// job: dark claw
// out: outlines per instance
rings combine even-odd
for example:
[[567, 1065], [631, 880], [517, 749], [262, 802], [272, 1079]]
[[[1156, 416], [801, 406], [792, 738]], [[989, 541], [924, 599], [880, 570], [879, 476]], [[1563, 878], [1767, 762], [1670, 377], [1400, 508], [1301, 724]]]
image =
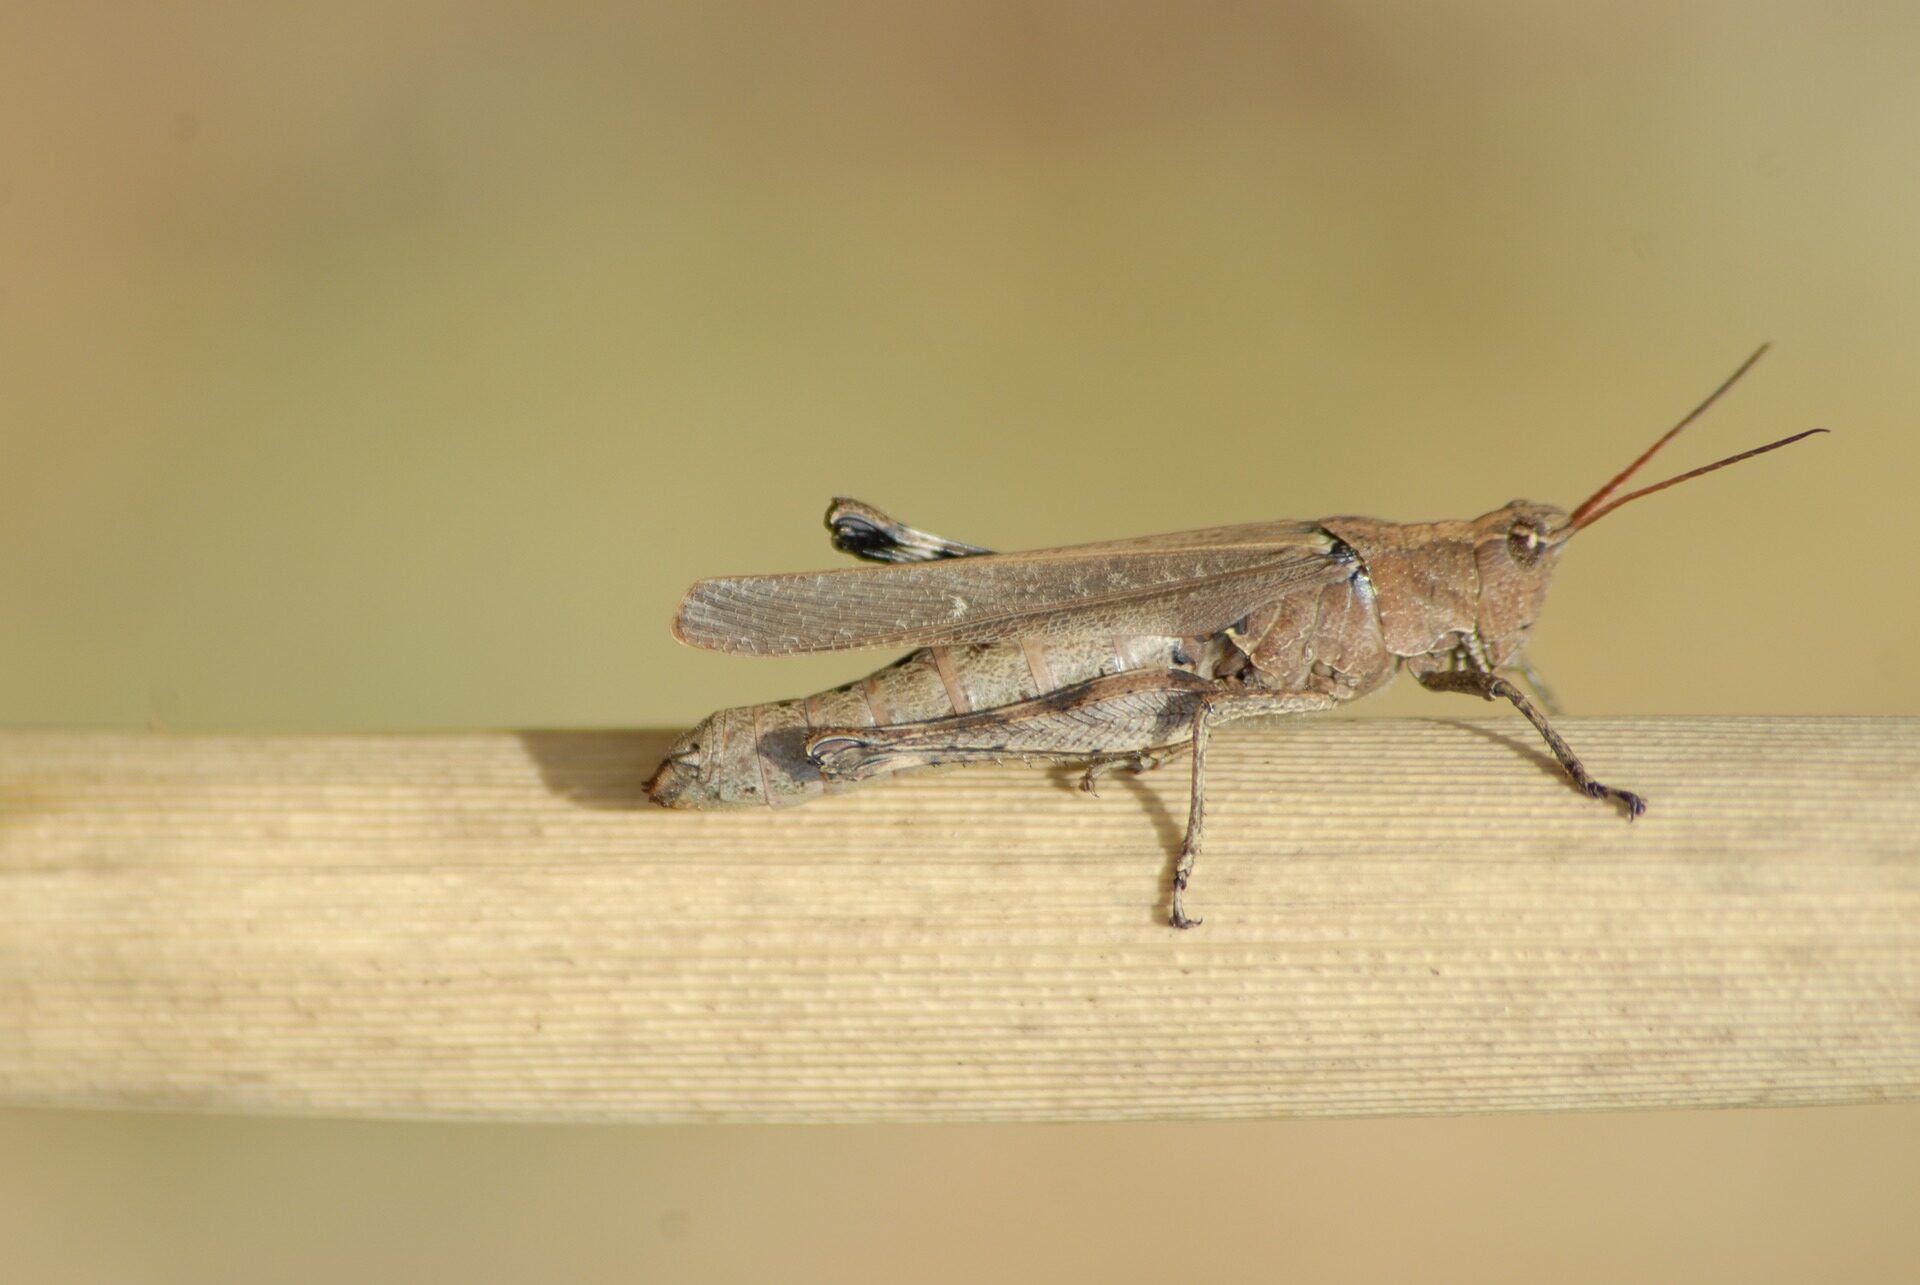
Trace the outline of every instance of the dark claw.
[[[1170, 926], [1182, 931], [1200, 925], [1203, 921], [1200, 917], [1187, 917], [1181, 904], [1188, 884], [1187, 879], [1176, 874], [1174, 885], [1173, 903], [1169, 919]], [[1182, 860], [1188, 855], [1183, 848]]]
[[1622, 804], [1629, 822], [1646, 812], [1646, 802], [1642, 797], [1630, 792], [1606, 786], [1596, 781], [1588, 780], [1580, 782], [1581, 790], [1589, 797], [1598, 800], [1612, 799]]

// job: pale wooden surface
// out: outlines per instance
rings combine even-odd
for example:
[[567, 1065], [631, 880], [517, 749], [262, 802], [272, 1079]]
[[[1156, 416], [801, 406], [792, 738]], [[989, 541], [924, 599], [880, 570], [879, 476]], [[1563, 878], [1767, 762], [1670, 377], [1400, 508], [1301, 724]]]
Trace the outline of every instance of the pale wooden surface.
[[1183, 935], [1164, 927], [1167, 867], [1184, 812], [1185, 770], [1114, 782], [1091, 801], [1045, 770], [1008, 767], [924, 775], [779, 813], [668, 813], [646, 805], [637, 788], [668, 739], [647, 733], [304, 738], [0, 733], [0, 1102], [273, 1112], [663, 1120], [1088, 1119], [1870, 1101], [1920, 1098], [1920, 720], [1566, 721], [1565, 731], [1601, 778], [1647, 793], [1652, 811], [1636, 825], [1572, 794], [1512, 718], [1485, 722], [1327, 722], [1222, 731], [1213, 750], [1209, 842], [1191, 898], [1206, 926]]

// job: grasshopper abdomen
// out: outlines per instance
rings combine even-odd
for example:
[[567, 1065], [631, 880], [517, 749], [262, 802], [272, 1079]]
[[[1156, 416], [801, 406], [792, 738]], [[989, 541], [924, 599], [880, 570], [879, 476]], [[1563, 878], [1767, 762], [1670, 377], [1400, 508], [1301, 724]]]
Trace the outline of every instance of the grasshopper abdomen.
[[[677, 741], [648, 788], [653, 801], [674, 807], [790, 806], [880, 773], [833, 772], [809, 748], [810, 742], [827, 732], [946, 724], [956, 718], [991, 713], [1070, 690], [1097, 678], [1145, 670], [1200, 675], [1202, 660], [1213, 653], [1195, 640], [1125, 636], [1045, 642], [1030, 640], [921, 648], [859, 680], [803, 698], [718, 711]], [[1118, 729], [1086, 754], [1124, 753], [1151, 747], [1129, 743]], [[1042, 751], [1007, 749], [1005, 757], [1038, 756]], [[900, 762], [897, 767], [931, 765]]]

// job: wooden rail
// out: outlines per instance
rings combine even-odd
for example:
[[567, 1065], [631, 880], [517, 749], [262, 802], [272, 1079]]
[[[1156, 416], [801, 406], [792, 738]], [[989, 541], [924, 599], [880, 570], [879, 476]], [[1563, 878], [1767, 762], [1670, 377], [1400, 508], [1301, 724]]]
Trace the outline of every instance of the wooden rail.
[[1013, 767], [921, 775], [777, 813], [665, 813], [639, 792], [668, 737], [650, 732], [318, 737], [0, 733], [0, 1103], [300, 1113], [640, 1120], [908, 1120], [1214, 1117], [1869, 1101], [1920, 1098], [1920, 719], [1567, 720], [1563, 730], [1600, 776], [1650, 796], [1640, 823], [1575, 796], [1518, 721], [1322, 721], [1221, 731], [1212, 752], [1209, 832], [1189, 904], [1207, 923], [1184, 935], [1164, 926], [1169, 861], [1184, 815], [1185, 769], [1111, 780], [1098, 801], [1076, 794], [1066, 773]]

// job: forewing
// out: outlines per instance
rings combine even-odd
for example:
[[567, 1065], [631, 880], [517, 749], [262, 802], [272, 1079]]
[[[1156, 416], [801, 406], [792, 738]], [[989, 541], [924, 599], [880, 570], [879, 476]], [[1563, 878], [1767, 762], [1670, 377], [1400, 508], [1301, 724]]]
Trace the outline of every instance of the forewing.
[[1334, 539], [1310, 525], [1270, 523], [1025, 553], [985, 555], [934, 562], [701, 581], [690, 590], [674, 622], [675, 635], [692, 646], [732, 653], [775, 655], [874, 647], [978, 643], [1017, 637], [1042, 639], [1091, 633], [1181, 637], [1208, 634], [1224, 628], [1279, 592], [1347, 574], [1331, 555]]
[[1141, 551], [1241, 547], [1263, 547], [1277, 551], [1296, 545], [1324, 550], [1330, 547], [1325, 533], [1317, 523], [1288, 520], [1271, 520], [1109, 540], [1036, 551], [1036, 555], [1087, 555]]

